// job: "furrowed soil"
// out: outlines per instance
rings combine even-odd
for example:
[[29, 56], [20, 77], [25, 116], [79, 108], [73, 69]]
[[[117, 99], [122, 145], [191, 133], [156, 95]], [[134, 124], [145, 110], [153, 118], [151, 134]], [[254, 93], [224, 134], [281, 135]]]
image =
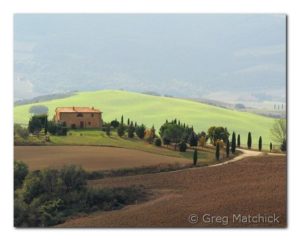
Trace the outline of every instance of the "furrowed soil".
[[76, 165], [80, 166], [87, 171], [92, 171], [112, 169], [117, 169], [146, 166], [152, 166], [162, 164], [169, 164], [182, 163], [184, 164], [191, 163], [190, 159], [167, 156], [137, 150], [113, 147], [80, 146], [14, 146], [14, 160], [20, 160], [26, 163], [31, 171], [46, 168], [60, 168], [66, 165]]
[[[93, 187], [121, 187], [133, 185], [144, 185], [146, 189], [153, 193], [148, 201], [128, 206], [120, 210], [94, 213], [89, 215], [71, 218], [57, 227], [286, 227], [286, 198], [287, 194], [286, 177], [286, 156], [279, 156], [259, 155], [223, 165], [188, 169], [173, 172], [110, 178], [90, 181], [89, 185]], [[245, 223], [237, 221], [233, 222], [233, 215], [262, 215], [279, 216], [278, 223], [266, 222], [252, 223], [256, 220], [249, 221]], [[217, 218], [208, 223], [202, 218], [205, 213], [214, 216], [221, 216], [224, 222]], [[192, 214], [198, 215], [197, 223], [191, 223], [188, 217]], [[228, 225], [224, 218], [228, 216]]]

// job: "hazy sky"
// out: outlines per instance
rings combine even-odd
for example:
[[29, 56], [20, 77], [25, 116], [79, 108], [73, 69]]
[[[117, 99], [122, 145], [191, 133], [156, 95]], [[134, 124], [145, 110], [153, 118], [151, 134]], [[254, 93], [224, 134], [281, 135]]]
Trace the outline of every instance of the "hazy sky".
[[224, 98], [236, 94], [237, 98], [264, 98], [281, 99], [285, 97], [285, 83], [286, 19], [285, 15], [217, 15], [205, 14], [183, 15], [179, 14], [169, 15], [115, 14], [74, 15], [66, 14], [16, 14], [14, 21], [15, 29], [14, 33], [15, 99], [27, 98], [39, 95], [53, 93], [76, 90], [111, 89], [124, 89], [136, 91], [152, 91], [179, 96], [210, 98]]

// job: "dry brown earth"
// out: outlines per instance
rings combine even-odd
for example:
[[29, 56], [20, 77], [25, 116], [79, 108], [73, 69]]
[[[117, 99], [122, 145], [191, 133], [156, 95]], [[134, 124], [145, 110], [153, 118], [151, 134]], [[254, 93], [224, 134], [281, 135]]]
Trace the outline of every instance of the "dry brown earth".
[[[114, 187], [134, 185], [143, 185], [154, 194], [149, 201], [128, 206], [120, 210], [105, 212], [98, 212], [87, 216], [72, 218], [59, 227], [234, 227], [286, 227], [286, 156], [266, 156], [259, 155], [223, 165], [212, 167], [204, 167], [171, 172], [122, 177], [108, 178], [92, 181], [88, 184], [95, 187]], [[233, 214], [240, 215], [275, 215], [279, 216], [279, 223], [243, 223], [237, 222], [233, 223]], [[204, 214], [208, 214], [212, 216], [220, 216], [224, 222], [219, 222], [215, 219], [213, 223], [206, 223], [202, 218]], [[197, 223], [193, 224], [188, 221], [191, 214], [197, 214], [199, 219]], [[225, 221], [228, 216], [229, 225], [224, 225]]]
[[189, 160], [182, 158], [173, 157], [146, 152], [137, 150], [121, 148], [111, 147], [83, 146], [15, 146], [14, 149], [15, 154], [14, 159], [23, 161], [28, 165], [30, 170], [44, 169], [48, 167], [55, 168], [59, 168], [67, 164], [79, 165], [87, 171], [128, 168], [133, 167], [148, 166], [154, 166], [160, 164], [191, 163], [191, 160]]

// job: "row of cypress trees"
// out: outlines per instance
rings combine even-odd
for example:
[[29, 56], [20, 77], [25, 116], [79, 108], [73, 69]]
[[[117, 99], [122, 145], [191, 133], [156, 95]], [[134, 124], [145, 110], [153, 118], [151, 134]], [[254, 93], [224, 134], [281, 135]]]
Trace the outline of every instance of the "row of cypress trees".
[[[239, 133], [236, 140], [236, 135], [233, 131], [231, 143], [230, 144], [229, 139], [227, 139], [226, 144], [226, 157], [228, 158], [230, 153], [230, 149], [233, 154], [235, 153], [236, 147], [240, 147], [241, 143], [240, 139], [240, 135]], [[250, 131], [248, 134], [247, 143], [248, 150], [249, 149], [251, 149], [252, 145], [252, 136]], [[220, 158], [220, 144], [218, 143], [217, 142], [215, 155], [217, 160], [221, 159]], [[258, 148], [260, 152], [262, 149], [262, 138], [260, 135], [258, 143]], [[272, 151], [272, 143], [270, 143], [270, 151]]]

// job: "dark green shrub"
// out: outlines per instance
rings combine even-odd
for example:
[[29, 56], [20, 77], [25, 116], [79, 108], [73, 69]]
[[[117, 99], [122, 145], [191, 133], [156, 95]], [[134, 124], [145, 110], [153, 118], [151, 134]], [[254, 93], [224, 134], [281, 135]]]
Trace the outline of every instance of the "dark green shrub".
[[60, 177], [64, 186], [66, 192], [72, 191], [75, 190], [79, 190], [83, 188], [86, 184], [86, 175], [83, 169], [77, 166], [71, 165], [72, 166], [67, 166], [63, 167], [60, 171]]
[[196, 146], [198, 145], [198, 141], [199, 139], [197, 135], [194, 131], [192, 131], [189, 136], [188, 139], [188, 143], [189, 141], [190, 146]]
[[56, 123], [53, 121], [49, 121], [48, 124], [48, 129], [49, 133], [53, 135], [66, 136], [68, 131], [67, 127], [64, 125], [60, 123]]
[[34, 198], [39, 196], [45, 192], [44, 186], [42, 180], [42, 176], [40, 171], [35, 171], [30, 173], [26, 176], [26, 177], [24, 181], [23, 188], [24, 194], [23, 192], [24, 201], [28, 204], [32, 202]]
[[57, 199], [47, 201], [40, 206], [39, 210], [40, 214], [41, 226], [51, 226], [60, 223], [64, 220], [60, 212], [60, 211], [64, 209], [64, 203], [62, 199], [58, 198], [55, 198]]
[[135, 128], [135, 132], [137, 136], [141, 139], [143, 139], [145, 135], [146, 126], [142, 124], [143, 125], [137, 126]]
[[133, 138], [134, 137], [134, 133], [135, 129], [132, 123], [128, 126], [128, 138]]
[[120, 124], [117, 130], [118, 137], [119, 136], [121, 137], [124, 136], [125, 132], [125, 128], [123, 124]]
[[48, 116], [46, 115], [33, 115], [29, 121], [28, 125], [28, 129], [30, 133], [36, 133], [40, 132], [44, 127], [45, 131], [45, 134], [47, 134], [48, 118]]
[[20, 161], [14, 161], [14, 189], [20, 188], [22, 185], [24, 180], [28, 173], [28, 168], [26, 164]]
[[117, 128], [120, 124], [121, 123], [116, 120], [112, 120], [114, 121], [111, 121], [110, 125], [114, 128]]
[[29, 133], [28, 129], [27, 129], [23, 127], [19, 124], [14, 124], [14, 133], [15, 137], [17, 135], [24, 139], [27, 139], [29, 135]]
[[57, 131], [57, 126], [55, 122], [53, 121], [49, 121], [48, 124], [48, 132], [53, 135], [56, 135]]
[[63, 222], [68, 216], [82, 212], [88, 212], [100, 210], [112, 210], [121, 208], [125, 205], [144, 199], [146, 195], [143, 187], [135, 187], [95, 189], [87, 189], [86, 180], [87, 175], [78, 167], [70, 166], [59, 170], [51, 169], [32, 172], [26, 176], [22, 189], [16, 189], [14, 197], [15, 204], [14, 209], [14, 225], [17, 227], [43, 227], [55, 225]]
[[162, 145], [161, 139], [159, 138], [155, 138], [154, 142], [155, 146], [161, 147], [160, 146]]
[[163, 144], [165, 145], [169, 145], [171, 143], [170, 139], [169, 139], [165, 137], [163, 137]]
[[280, 147], [281, 151], [286, 151], [287, 149], [287, 142], [285, 138], [283, 141], [283, 142]]
[[33, 116], [29, 122], [28, 125], [28, 130], [30, 133], [39, 132], [41, 131], [42, 127], [42, 123], [41, 123], [40, 119], [36, 118]]
[[185, 142], [180, 142], [179, 145], [179, 151], [182, 152], [186, 152], [187, 146]]

